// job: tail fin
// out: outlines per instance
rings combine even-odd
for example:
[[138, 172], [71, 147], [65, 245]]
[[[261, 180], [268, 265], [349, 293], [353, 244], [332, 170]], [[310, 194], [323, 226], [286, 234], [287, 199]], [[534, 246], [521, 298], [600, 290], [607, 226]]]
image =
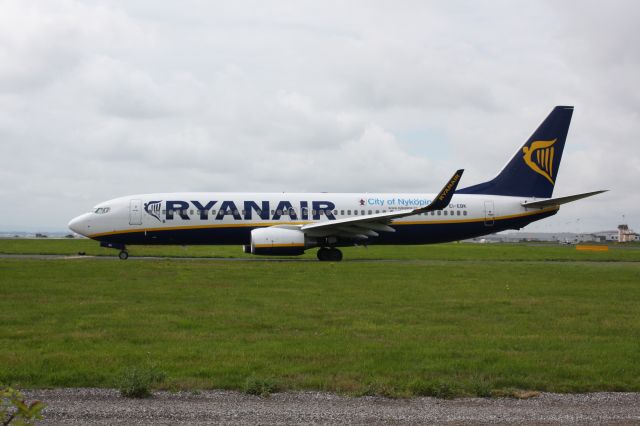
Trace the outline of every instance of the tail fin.
[[458, 190], [457, 193], [464, 194], [483, 194], [545, 198], [550, 198], [552, 195], [573, 111], [573, 106], [556, 106], [548, 116], [522, 147], [496, 177], [489, 181]]

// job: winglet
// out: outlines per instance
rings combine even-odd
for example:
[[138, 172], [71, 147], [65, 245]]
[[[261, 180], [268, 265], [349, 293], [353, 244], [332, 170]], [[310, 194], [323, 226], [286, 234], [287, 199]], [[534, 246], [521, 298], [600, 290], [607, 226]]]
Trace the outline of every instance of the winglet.
[[464, 168], [456, 171], [452, 177], [435, 198], [428, 206], [416, 210], [416, 212], [419, 213], [436, 210], [442, 210], [448, 206], [453, 196], [464, 171]]

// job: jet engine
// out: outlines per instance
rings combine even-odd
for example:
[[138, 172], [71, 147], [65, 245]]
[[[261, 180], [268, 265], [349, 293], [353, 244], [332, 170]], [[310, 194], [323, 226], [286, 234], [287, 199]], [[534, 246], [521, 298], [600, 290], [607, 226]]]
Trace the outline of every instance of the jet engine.
[[274, 227], [259, 228], [251, 231], [251, 236], [250, 253], [258, 255], [299, 255], [303, 254], [306, 248], [310, 248], [312, 244], [302, 231], [296, 229], [273, 226]]

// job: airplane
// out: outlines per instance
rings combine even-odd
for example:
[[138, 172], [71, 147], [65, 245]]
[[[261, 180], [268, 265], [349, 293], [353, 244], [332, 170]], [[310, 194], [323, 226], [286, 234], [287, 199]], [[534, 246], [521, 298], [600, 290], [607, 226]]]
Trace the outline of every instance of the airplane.
[[316, 255], [320, 261], [340, 261], [343, 257], [339, 247], [374, 244], [425, 244], [465, 240], [505, 230], [517, 230], [533, 222], [557, 214], [561, 205], [605, 192], [601, 190], [556, 198], [552, 196], [573, 111], [573, 106], [557, 106], [497, 175], [491, 180], [457, 190], [464, 169], [457, 170], [438, 194], [418, 193], [240, 193], [206, 192], [162, 193], [125, 196], [100, 203], [89, 212], [72, 219], [68, 225], [72, 231], [100, 242], [100, 246], [118, 249], [120, 260], [129, 258], [127, 246], [136, 244], [149, 245], [242, 245], [244, 252], [256, 255], [284, 256], [301, 255], [308, 249], [319, 248]]

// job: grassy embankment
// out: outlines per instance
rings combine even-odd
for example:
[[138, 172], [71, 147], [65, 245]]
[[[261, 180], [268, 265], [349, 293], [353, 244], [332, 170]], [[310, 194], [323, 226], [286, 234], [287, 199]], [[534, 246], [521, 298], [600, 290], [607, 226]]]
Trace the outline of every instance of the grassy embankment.
[[[137, 261], [0, 259], [0, 382], [26, 387], [71, 386], [115, 386], [124, 369], [152, 360], [167, 375], [163, 387], [176, 389], [217, 388], [240, 389], [249, 378], [274, 380], [282, 389], [318, 389], [349, 393], [403, 396], [419, 394], [485, 394], [521, 389], [573, 392], [608, 390], [640, 391], [640, 314], [640, 250], [614, 250], [604, 253], [581, 253], [570, 247], [450, 244], [424, 247], [376, 247], [345, 250], [345, 258], [378, 258], [417, 259], [405, 262], [249, 262], [162, 260]], [[0, 240], [0, 252], [72, 253], [91, 250], [88, 241], [35, 241], [34, 246], [20, 249]], [[132, 248], [132, 254], [167, 254], [231, 256], [239, 248]]]

